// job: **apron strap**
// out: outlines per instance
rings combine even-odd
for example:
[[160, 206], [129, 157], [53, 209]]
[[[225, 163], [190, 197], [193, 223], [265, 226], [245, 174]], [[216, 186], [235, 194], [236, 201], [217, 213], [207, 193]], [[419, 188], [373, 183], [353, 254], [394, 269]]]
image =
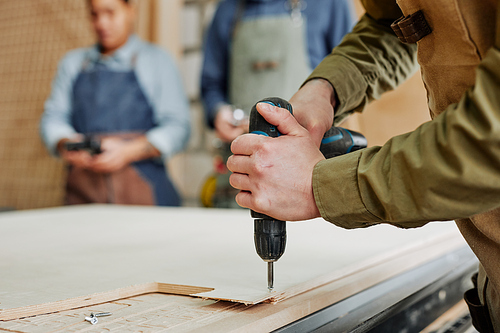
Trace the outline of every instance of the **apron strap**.
[[237, 30], [237, 27], [243, 16], [245, 8], [245, 4], [246, 0], [239, 0], [238, 3], [234, 18], [232, 23], [231, 36], [231, 40], [232, 38], [233, 40]]
[[82, 72], [86, 70], [89, 65], [91, 61], [90, 56], [90, 52], [87, 52], [87, 55], [86, 55], [81, 67], [81, 70]]

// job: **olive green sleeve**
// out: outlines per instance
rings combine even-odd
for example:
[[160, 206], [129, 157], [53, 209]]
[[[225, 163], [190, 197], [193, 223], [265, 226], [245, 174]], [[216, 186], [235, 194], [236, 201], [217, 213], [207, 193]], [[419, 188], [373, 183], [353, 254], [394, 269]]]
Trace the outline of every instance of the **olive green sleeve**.
[[459, 103], [450, 105], [444, 112], [432, 121], [425, 123], [412, 132], [392, 138], [384, 146], [368, 148], [318, 163], [313, 171], [313, 189], [318, 208], [325, 219], [345, 228], [355, 228], [383, 222], [387, 222], [402, 227], [414, 227], [436, 220], [448, 220], [467, 217], [496, 208], [500, 206], [500, 92], [500, 38], [496, 46], [490, 49], [476, 70], [476, 81], [474, 86], [465, 93]]
[[335, 123], [337, 124], [354, 111], [361, 111], [368, 102], [379, 97], [385, 92], [393, 89], [414, 73], [418, 68], [416, 60], [416, 45], [410, 45], [401, 43], [390, 27], [391, 23], [402, 15], [394, 0], [362, 1], [367, 12], [348, 35], [346, 35], [341, 43], [323, 60], [306, 81], [318, 78], [326, 79], [334, 86], [339, 103], [335, 107]]

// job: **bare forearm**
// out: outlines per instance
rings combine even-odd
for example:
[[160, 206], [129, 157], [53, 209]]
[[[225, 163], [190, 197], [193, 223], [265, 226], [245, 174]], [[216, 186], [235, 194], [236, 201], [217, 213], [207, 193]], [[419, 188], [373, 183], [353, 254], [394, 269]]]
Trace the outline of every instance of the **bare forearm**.
[[142, 136], [136, 138], [132, 140], [126, 142], [127, 150], [126, 148], [128, 159], [131, 163], [134, 162], [146, 159], [158, 157], [161, 155], [158, 149], [157, 149], [147, 140], [146, 136], [142, 135]]
[[309, 88], [315, 90], [317, 96], [326, 100], [329, 101], [332, 107], [335, 108], [337, 101], [335, 90], [332, 84], [328, 80], [320, 78], [316, 78], [318, 79], [313, 79], [305, 83], [303, 87], [307, 86]]
[[330, 82], [324, 79], [313, 79], [304, 84], [300, 90], [292, 97], [290, 101], [294, 109], [294, 114], [298, 122], [309, 131], [314, 140], [318, 146], [325, 132], [332, 126], [334, 117], [334, 111], [336, 104], [336, 97], [334, 89]]

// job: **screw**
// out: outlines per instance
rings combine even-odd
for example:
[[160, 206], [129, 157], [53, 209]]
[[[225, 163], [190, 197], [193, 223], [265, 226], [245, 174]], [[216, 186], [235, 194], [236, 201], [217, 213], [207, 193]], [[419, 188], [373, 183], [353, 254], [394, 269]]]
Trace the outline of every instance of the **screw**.
[[109, 316], [113, 314], [110, 312], [104, 312], [102, 313], [95, 313], [97, 314], [92, 313], [91, 312], [90, 317], [85, 317], [85, 320], [90, 322], [93, 326], [94, 325], [98, 323], [98, 317], [100, 317]]
[[91, 313], [91, 315], [89, 316], [94, 317], [100, 317], [109, 316], [113, 314], [110, 312], [104, 312], [102, 313], [95, 313], [97, 314]]

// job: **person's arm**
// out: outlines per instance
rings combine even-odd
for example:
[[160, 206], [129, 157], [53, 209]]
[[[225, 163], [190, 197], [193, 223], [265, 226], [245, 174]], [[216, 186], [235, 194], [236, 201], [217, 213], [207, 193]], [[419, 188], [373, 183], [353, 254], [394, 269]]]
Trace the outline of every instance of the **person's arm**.
[[234, 141], [232, 147], [233, 154], [228, 161], [228, 167], [233, 173], [230, 179], [232, 185], [241, 190], [236, 199], [240, 205], [282, 220], [300, 220], [318, 217], [317, 209], [323, 218], [341, 227], [348, 228], [358, 228], [380, 223], [389, 223], [404, 228], [420, 226], [430, 221], [464, 218], [499, 207], [500, 183], [497, 170], [500, 163], [500, 94], [500, 51], [498, 45], [491, 49], [478, 67], [475, 86], [466, 93], [458, 104], [450, 105], [447, 110], [433, 120], [422, 125], [412, 132], [392, 138], [383, 147], [371, 147], [327, 160], [320, 159], [316, 153], [320, 151], [310, 147], [311, 136], [300, 131], [301, 127], [284, 109], [261, 110], [261, 114], [284, 135], [277, 138], [268, 138], [250, 134], [241, 136]]
[[75, 131], [71, 123], [72, 102], [71, 104], [73, 84], [81, 68], [85, 54], [83, 50], [76, 50], [70, 52], [60, 61], [56, 75], [53, 81], [51, 93], [44, 106], [44, 111], [40, 123], [40, 132], [43, 142], [50, 153], [55, 156], [59, 156], [64, 160], [70, 164], [77, 167], [86, 168], [90, 165], [92, 158], [88, 152], [84, 151], [68, 151], [64, 148], [66, 142], [83, 140], [83, 136]]
[[343, 227], [351, 228], [367, 226], [375, 223], [386, 222], [403, 227], [419, 226], [428, 221], [457, 219], [467, 217], [496, 208], [500, 194], [500, 181], [497, 168], [500, 164], [500, 137], [498, 129], [500, 125], [500, 96], [497, 92], [500, 88], [500, 41], [496, 41], [496, 47], [491, 48], [477, 69], [476, 84], [462, 98], [460, 102], [451, 106], [433, 121], [425, 123], [413, 132], [392, 138], [383, 147], [373, 147], [341, 157], [321, 162], [316, 165], [313, 175], [313, 187], [317, 205], [324, 218]]
[[[313, 72], [302, 87], [291, 99], [297, 120], [307, 129], [311, 132], [318, 145], [322, 136], [329, 129], [333, 123], [338, 124], [353, 112], [362, 110], [369, 101], [379, 98], [384, 92], [394, 89], [417, 70], [418, 66], [416, 59], [416, 45], [403, 44], [398, 39], [390, 27], [391, 23], [402, 15], [400, 10], [395, 1], [386, 0], [374, 1], [363, 1], [367, 12], [356, 25], [351, 33], [347, 34], [340, 45], [335, 48], [320, 64]], [[328, 81], [335, 90], [333, 97], [324, 90], [318, 91], [318, 97], [314, 96], [315, 87], [310, 87], [317, 84], [317, 79]], [[315, 99], [318, 107], [311, 108], [310, 102]], [[329, 107], [322, 107], [331, 100], [335, 102]]]
[[71, 100], [73, 84], [78, 73], [81, 56], [76, 52], [69, 52], [59, 63], [56, 75], [52, 83], [52, 87], [50, 95], [46, 101], [44, 107], [44, 111], [40, 123], [40, 133], [43, 141], [46, 147], [52, 155], [59, 156], [58, 146], [63, 147], [59, 143], [63, 140], [68, 140], [76, 136], [77, 133], [71, 124]]
[[203, 52], [204, 56], [201, 78], [201, 95], [204, 105], [207, 124], [213, 129], [215, 126], [215, 120], [218, 110], [225, 105], [229, 104], [228, 95], [228, 79], [229, 47], [231, 36], [233, 20], [236, 8], [229, 6], [227, 2], [221, 2], [218, 7], [205, 37]]
[[[156, 52], [154, 62], [154, 72], [150, 74], [155, 76], [157, 84], [154, 88], [154, 92], [151, 96], [150, 102], [152, 103], [155, 121], [158, 125], [144, 134], [148, 141], [161, 155], [164, 160], [171, 157], [185, 148], [190, 137], [191, 125], [189, 106], [188, 100], [183, 88], [182, 79], [173, 59], [167, 54], [163, 52]], [[150, 157], [154, 157], [154, 150], [149, 150], [151, 153]]]

